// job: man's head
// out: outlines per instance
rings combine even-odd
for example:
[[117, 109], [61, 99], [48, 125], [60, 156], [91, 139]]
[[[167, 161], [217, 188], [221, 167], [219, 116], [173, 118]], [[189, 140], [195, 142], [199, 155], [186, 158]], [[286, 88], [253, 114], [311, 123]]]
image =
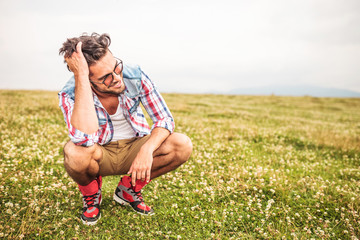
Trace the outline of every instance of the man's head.
[[[80, 37], [67, 39], [63, 46], [59, 51], [59, 54], [64, 54], [65, 60], [68, 64], [68, 67], [70, 71], [69, 58], [71, 64], [74, 53], [78, 57], [80, 52], [82, 53], [80, 58], [85, 58], [88, 66], [89, 74], [89, 79], [94, 91], [98, 94], [112, 94], [117, 95], [124, 91], [125, 87], [122, 74], [123, 64], [121, 60], [114, 57], [108, 48], [111, 42], [109, 35], [105, 34], [100, 35], [94, 32], [91, 36], [84, 34]], [[78, 45], [80, 41], [82, 43]]]
[[69, 38], [64, 42], [62, 48], [59, 49], [59, 54], [64, 56], [66, 58], [70, 57], [76, 50], [76, 45], [80, 42], [82, 42], [82, 51], [85, 58], [89, 66], [89, 67], [105, 56], [109, 49], [111, 42], [110, 36], [108, 34], [104, 34], [100, 35], [96, 33], [92, 33], [90, 36], [85, 33], [79, 37]]

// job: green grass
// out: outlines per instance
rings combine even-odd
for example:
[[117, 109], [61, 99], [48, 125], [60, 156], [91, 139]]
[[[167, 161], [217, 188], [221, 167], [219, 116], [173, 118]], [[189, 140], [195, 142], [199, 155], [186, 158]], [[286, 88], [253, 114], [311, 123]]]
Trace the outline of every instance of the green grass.
[[128, 208], [117, 205], [112, 199], [114, 189], [119, 180], [118, 176], [104, 177], [103, 190], [102, 217], [95, 227], [84, 226], [79, 219], [82, 206], [81, 197], [76, 185], [66, 173], [63, 167], [62, 146], [68, 141], [67, 132], [55, 92], [37, 91], [12, 91], [0, 90], [0, 238], [13, 239], [213, 239], [355, 239], [360, 237], [360, 99], [297, 97], [163, 94], [175, 118], [176, 131], [187, 134], [193, 140], [194, 150], [189, 161], [177, 170], [152, 181], [143, 191], [146, 202], [156, 210], [156, 216], [146, 217], [138, 215]]

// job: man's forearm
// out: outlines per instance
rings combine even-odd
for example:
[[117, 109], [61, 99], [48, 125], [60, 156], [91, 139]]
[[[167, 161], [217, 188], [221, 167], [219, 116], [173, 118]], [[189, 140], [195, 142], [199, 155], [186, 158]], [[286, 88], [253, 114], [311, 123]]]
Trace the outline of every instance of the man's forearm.
[[93, 97], [88, 76], [84, 75], [75, 76], [75, 99], [74, 108], [71, 119], [71, 123], [73, 127], [87, 134], [92, 134], [98, 130], [98, 122], [97, 115], [95, 110]]
[[152, 129], [152, 131], [150, 137], [147, 141], [142, 147], [143, 149], [147, 149], [148, 151], [155, 152], [166, 139], [170, 134], [170, 133], [167, 129], [159, 127]]

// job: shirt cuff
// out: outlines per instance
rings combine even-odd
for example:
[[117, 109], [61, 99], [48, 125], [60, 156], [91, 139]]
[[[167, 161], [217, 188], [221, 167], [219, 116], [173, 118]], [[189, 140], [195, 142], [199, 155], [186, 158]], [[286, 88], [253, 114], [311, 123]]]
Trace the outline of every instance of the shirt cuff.
[[77, 129], [74, 129], [74, 131], [69, 133], [69, 136], [71, 140], [75, 145], [88, 147], [92, 146], [98, 142], [99, 138], [98, 132], [96, 132], [92, 134], [87, 134]]
[[173, 133], [175, 128], [175, 124], [173, 119], [171, 118], [167, 118], [165, 119], [157, 121], [153, 126], [152, 125], [151, 132], [154, 128], [159, 127], [161, 127], [166, 129], [171, 133]]

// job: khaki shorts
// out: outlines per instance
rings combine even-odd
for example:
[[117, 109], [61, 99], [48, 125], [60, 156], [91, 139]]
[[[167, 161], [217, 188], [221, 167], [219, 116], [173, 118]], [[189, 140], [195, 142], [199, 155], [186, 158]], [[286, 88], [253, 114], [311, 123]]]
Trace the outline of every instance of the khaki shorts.
[[148, 135], [141, 138], [137, 137], [129, 139], [120, 140], [113, 142], [111, 142], [105, 145], [99, 145], [102, 150], [103, 155], [99, 162], [99, 172], [101, 176], [117, 175], [121, 175], [125, 174], [129, 171], [130, 167], [143, 144], [147, 141], [150, 135]]

